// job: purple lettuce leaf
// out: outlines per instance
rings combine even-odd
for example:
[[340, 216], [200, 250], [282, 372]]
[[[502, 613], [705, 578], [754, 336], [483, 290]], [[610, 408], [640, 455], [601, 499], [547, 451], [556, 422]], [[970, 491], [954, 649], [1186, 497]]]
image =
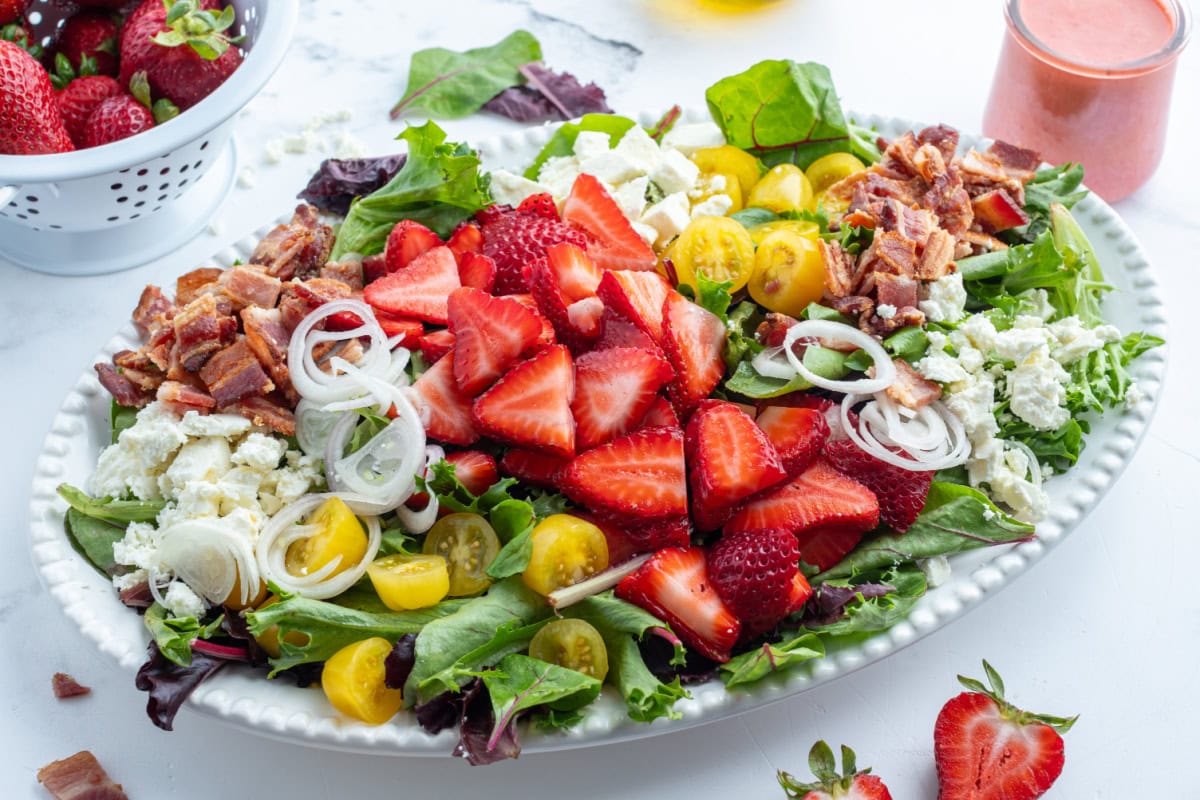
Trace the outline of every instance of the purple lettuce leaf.
[[461, 739], [452, 754], [466, 758], [470, 764], [477, 766], [489, 764], [520, 756], [520, 747], [515, 726], [516, 718], [511, 719], [502, 729], [498, 735], [493, 735], [496, 727], [493, 705], [481, 679], [477, 678], [463, 690], [462, 711], [459, 726]]
[[401, 636], [385, 659], [385, 685], [389, 688], [402, 690], [416, 662], [415, 644], [417, 635], [412, 633]]
[[162, 655], [155, 643], [151, 642], [148, 652], [148, 661], [139, 669], [135, 681], [136, 688], [149, 693], [147, 712], [152, 722], [158, 727], [167, 731], [173, 730], [173, 719], [187, 698], [201, 683], [226, 665], [229, 661], [194, 652], [189, 666], [183, 667], [169, 660]]
[[800, 623], [805, 627], [814, 627], [831, 624], [841, 619], [845, 614], [847, 605], [861, 595], [865, 599], [877, 598], [896, 591], [895, 587], [883, 584], [865, 583], [847, 587], [826, 583], [818, 586], [804, 608]]
[[536, 62], [519, 67], [519, 71], [526, 80], [525, 84], [505, 89], [483, 105], [484, 109], [519, 122], [534, 122], [548, 120], [568, 120], [590, 113], [611, 113], [612, 109], [607, 104], [604, 91], [594, 83], [583, 85], [570, 73], [553, 71]]
[[298, 194], [299, 198], [320, 208], [342, 215], [347, 215], [352, 202], [356, 197], [368, 195], [385, 185], [400, 171], [406, 160], [406, 154], [394, 154], [385, 156], [353, 159], [328, 159], [324, 160], [305, 188]]
[[676, 651], [670, 640], [657, 636], [648, 636], [637, 643], [643, 659], [650, 672], [661, 682], [668, 684], [678, 677], [682, 685], [692, 685], [702, 683], [716, 676], [719, 669], [719, 664], [687, 648], [684, 664], [680, 665], [671, 663], [676, 659]]

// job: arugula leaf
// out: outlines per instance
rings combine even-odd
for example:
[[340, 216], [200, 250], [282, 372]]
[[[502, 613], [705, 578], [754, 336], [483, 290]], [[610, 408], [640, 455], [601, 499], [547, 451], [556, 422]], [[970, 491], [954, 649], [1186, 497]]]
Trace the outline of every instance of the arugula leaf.
[[[601, 689], [601, 681], [583, 673], [519, 654], [509, 654], [500, 659], [495, 669], [481, 672], [479, 676], [488, 690], [495, 717], [495, 724], [489, 742], [493, 741], [514, 724], [521, 713], [540, 706], [549, 706], [551, 710], [561, 713], [575, 711], [595, 700]], [[573, 715], [572, 720], [579, 720], [578, 716]]]
[[634, 120], [622, 116], [607, 114], [586, 114], [577, 122], [569, 122], [559, 126], [551, 138], [542, 148], [523, 175], [530, 180], [536, 180], [541, 168], [550, 158], [571, 156], [574, 152], [574, 144], [580, 132], [591, 131], [606, 133], [610, 138], [610, 146], [614, 146], [636, 124]]
[[144, 522], [152, 522], [165, 505], [166, 500], [134, 500], [114, 499], [110, 497], [92, 498], [84, 492], [66, 483], [62, 483], [57, 488], [57, 492], [74, 510], [86, 516], [115, 523]]
[[89, 516], [72, 507], [67, 510], [64, 521], [65, 532], [73, 548], [92, 566], [103, 575], [110, 577], [116, 574], [117, 565], [112, 550], [114, 544], [121, 541], [125, 535], [125, 525]]
[[819, 583], [919, 559], [952, 554], [997, 544], [1008, 544], [1031, 540], [1034, 535], [1034, 526], [1019, 521], [1003, 512], [983, 493], [970, 487], [956, 484], [934, 482], [931, 486], [925, 507], [905, 534], [886, 534], [866, 539], [836, 565], [814, 577], [811, 582]]
[[1083, 436], [1085, 431], [1078, 420], [1071, 419], [1055, 431], [1041, 431], [1024, 421], [1014, 417], [1001, 424], [998, 438], [1021, 442], [1030, 448], [1041, 463], [1048, 463], [1060, 469], [1065, 469], [1077, 461], [1083, 446]]
[[221, 628], [222, 616], [203, 626], [195, 617], [168, 617], [166, 610], [159, 603], [154, 603], [144, 612], [143, 621], [163, 656], [174, 663], [184, 667], [190, 666], [192, 659], [191, 641], [195, 639], [208, 639]]
[[408, 84], [404, 95], [389, 114], [394, 119], [407, 111], [422, 110], [434, 117], [453, 118], [466, 116], [480, 109], [483, 105], [502, 91], [523, 82], [519, 67], [542, 59], [539, 41], [527, 31], [518, 29], [495, 45], [471, 49], [461, 53], [438, 47], [419, 50], [411, 56]]
[[[380, 637], [393, 642], [405, 634], [420, 632], [430, 624], [459, 612], [469, 601], [455, 599], [445, 600], [433, 607], [411, 611], [374, 612], [288, 594], [272, 588], [281, 597], [280, 601], [246, 613], [247, 626], [256, 638], [272, 626], [278, 626], [280, 657], [271, 659], [271, 677], [283, 670], [302, 664], [326, 660], [344, 646], [370, 637]], [[304, 644], [296, 644], [291, 640], [304, 637]], [[287, 637], [292, 632], [299, 633], [301, 637]]]
[[337, 235], [330, 259], [337, 260], [349, 253], [371, 255], [382, 251], [392, 227], [402, 219], [412, 219], [427, 226], [444, 238], [450, 235], [457, 224], [491, 203], [488, 187], [490, 176], [480, 170], [480, 161], [476, 152], [464, 144], [446, 142], [446, 133], [431, 121], [421, 126], [410, 126], [398, 138], [408, 141], [407, 158], [402, 168], [387, 184], [369, 195], [355, 199]]
[[825, 648], [819, 637], [811, 633], [802, 633], [792, 639], [775, 644], [764, 644], [758, 648], [736, 656], [720, 666], [723, 681], [728, 688], [757, 681], [773, 672], [783, 671], [815, 659], [824, 658]]
[[792, 162], [803, 168], [822, 156], [837, 152], [850, 152], [869, 164], [878, 161], [879, 153], [864, 131], [848, 122], [841, 107], [828, 68], [816, 63], [799, 63], [789, 60], [766, 60], [758, 63], [744, 72], [722, 79], [707, 90], [706, 100], [711, 113], [730, 144], [758, 155], [769, 165]]
[[110, 405], [110, 420], [111, 444], [117, 444], [120, 433], [136, 424], [137, 413], [139, 409], [118, 404], [114, 398]]

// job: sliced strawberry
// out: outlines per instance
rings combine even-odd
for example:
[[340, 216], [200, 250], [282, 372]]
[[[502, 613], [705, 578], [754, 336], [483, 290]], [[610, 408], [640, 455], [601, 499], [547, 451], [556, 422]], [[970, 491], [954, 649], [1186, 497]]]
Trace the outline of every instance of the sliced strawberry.
[[437, 247], [445, 245], [443, 241], [431, 230], [418, 222], [406, 219], [399, 222], [394, 226], [389, 234], [384, 251], [386, 270], [389, 274], [406, 267], [419, 256]]
[[384, 253], [378, 253], [365, 257], [362, 262], [363, 276], [365, 285], [371, 283], [387, 274], [386, 263], [386, 259]]
[[599, 318], [593, 324], [581, 319], [588, 327], [588, 331], [577, 327], [571, 318], [567, 302], [557, 284], [548, 260], [543, 258], [535, 260], [529, 265], [528, 280], [530, 291], [541, 313], [552, 325], [556, 339], [566, 344], [575, 352], [583, 352], [589, 349], [591, 343], [599, 334]]
[[716, 400], [706, 400], [701, 402], [687, 424], [685, 439], [693, 520], [699, 530], [716, 530], [731, 516], [740, 502], [784, 480], [787, 475], [777, 453], [762, 431], [749, 416], [733, 403]]
[[455, 468], [455, 476], [466, 489], [476, 496], [481, 495], [499, 479], [497, 464], [492, 456], [480, 450], [463, 450], [446, 454], [445, 460]]
[[556, 284], [568, 304], [575, 301], [595, 296], [604, 270], [597, 266], [581, 248], [569, 243], [563, 243], [546, 247], [546, 257]]
[[533, 348], [534, 353], [557, 342], [554, 327], [541, 311], [535, 299], [530, 294], [512, 294], [507, 297], [520, 303], [534, 313], [540, 321], [541, 326], [541, 332]]
[[690, 545], [692, 529], [690, 521], [687, 516], [669, 517], [657, 520], [640, 519], [602, 511], [592, 512], [591, 516], [608, 536], [608, 528], [617, 531], [632, 548], [634, 553], [643, 553], [654, 552], [666, 547], [686, 547]]
[[829, 426], [823, 413], [813, 409], [781, 406], [767, 406], [758, 413], [755, 420], [777, 451], [789, 476], [794, 476], [804, 471], [820, 454], [829, 436]]
[[420, 402], [417, 409], [425, 423], [426, 432], [430, 438], [449, 444], [470, 445], [478, 439], [472, 417], [471, 400], [459, 391], [454, 376], [454, 354], [452, 350], [423, 373], [412, 386]]
[[801, 610], [814, 593], [814, 591], [803, 573], [797, 571], [793, 578], [789, 599], [789, 614], [797, 612]]
[[881, 522], [898, 533], [906, 532], [922, 511], [935, 473], [931, 471], [911, 471], [885, 462], [864, 451], [849, 438], [835, 442], [830, 442], [825, 449], [825, 457], [835, 469], [863, 484], [875, 494], [879, 501]]
[[523, 449], [512, 448], [505, 453], [500, 462], [500, 469], [506, 475], [517, 478], [524, 483], [545, 488], [556, 489], [559, 472], [569, 463], [571, 459]]
[[799, 574], [798, 563], [799, 551], [795, 535], [785, 530], [738, 533], [724, 536], [711, 547], [708, 553], [708, 572], [715, 588], [726, 604], [742, 623], [743, 638], [749, 639], [770, 630], [794, 609], [794, 579]]
[[475, 396], [491, 385], [520, 359], [521, 355], [536, 342], [541, 332], [541, 324], [533, 313], [519, 302], [506, 297], [495, 297], [476, 289], [465, 287], [453, 291], [448, 298], [448, 327], [455, 337], [455, 375], [461, 392], [469, 396]]
[[[788, 482], [752, 500], [732, 517], [724, 527], [726, 535], [742, 531], [787, 530], [795, 534], [799, 543], [803, 559], [823, 570], [828, 569], [857, 543], [863, 533], [875, 527], [879, 521], [879, 504], [873, 493], [863, 485], [841, 474], [820, 458], [807, 470]], [[832, 561], [828, 560], [839, 550], [843, 552]]]
[[588, 247], [589, 254], [597, 264], [607, 269], [628, 270], [654, 270], [658, 260], [651, 247], [640, 237], [615, 201], [596, 177], [582, 173], [575, 181], [562, 209], [563, 220], [587, 232], [593, 241]]
[[455, 346], [455, 336], [447, 329], [440, 329], [423, 335], [418, 344], [422, 356], [427, 364], [433, 364], [447, 354]]
[[599, 516], [583, 512], [572, 512], [572, 515], [596, 525], [603, 533], [607, 542], [609, 562], [610, 566], [620, 564], [628, 560], [632, 557], [646, 551], [639, 549], [627, 531], [627, 527], [613, 523]]
[[564, 241], [586, 249], [588, 241], [585, 233], [557, 219], [500, 207], [493, 207], [477, 214], [484, 238], [483, 253], [494, 260], [497, 268], [496, 292], [501, 294], [520, 293], [528, 291], [527, 267], [534, 261], [545, 256], [547, 247]]
[[687, 514], [687, 486], [683, 437], [681, 432], [663, 428], [635, 431], [577, 456], [559, 477], [560, 488], [567, 496], [586, 507], [641, 518], [679, 517]]
[[725, 339], [725, 325], [717, 316], [676, 292], [667, 295], [663, 308], [663, 347], [676, 373], [676, 379], [669, 388], [669, 394], [677, 411], [684, 416], [701, 400], [707, 397], [716, 387], [725, 373], [723, 354]]
[[[792, 393], [770, 401], [770, 405], [781, 405], [798, 408], [808, 408], [820, 412], [825, 418], [829, 432], [829, 441], [838, 441], [848, 438], [841, 423], [840, 410], [840, 403], [819, 395], [801, 391]], [[851, 410], [847, 415], [851, 424], [857, 426], [858, 422], [858, 415]]]
[[376, 319], [380, 326], [388, 337], [403, 336], [397, 345], [411, 349], [416, 347], [425, 334], [424, 325], [418, 320], [376, 312]]
[[576, 422], [576, 447], [581, 452], [604, 443], [635, 428], [658, 398], [657, 391], [675, 375], [670, 365], [656, 354], [643, 350], [621, 348], [588, 353], [575, 360], [575, 397], [571, 406]]
[[592, 348], [596, 350], [600, 350], [621, 347], [630, 347], [655, 351], [660, 351], [659, 345], [635, 324], [606, 306], [601, 318], [601, 335]]
[[495, 263], [489, 257], [477, 252], [467, 251], [457, 257], [459, 268], [460, 283], [464, 286], [471, 287], [490, 294], [494, 288], [497, 272]]
[[457, 264], [450, 250], [443, 246], [434, 248], [412, 260], [405, 268], [387, 275], [367, 285], [363, 292], [363, 299], [375, 309], [396, 316], [411, 317], [442, 325], [447, 324], [447, 296], [460, 286]]
[[667, 427], [682, 430], [681, 424], [670, 403], [664, 397], [658, 396], [643, 418], [638, 428], [644, 428]]
[[677, 294], [662, 276], [656, 273], [624, 270], [610, 270], [602, 276], [597, 292], [606, 305], [636, 325], [659, 346], [663, 340], [663, 312], [664, 304], [670, 294]]
[[464, 254], [472, 252], [482, 254], [484, 238], [479, 225], [469, 221], [460, 224], [453, 232], [446, 244], [454, 254], [457, 260], [461, 261]]
[[517, 211], [551, 219], [559, 219], [558, 210], [552, 195], [548, 193], [538, 193], [527, 197], [517, 206]]
[[565, 346], [557, 345], [546, 348], [532, 358], [516, 365], [490, 389], [475, 400], [473, 411], [476, 427], [482, 432], [504, 442], [558, 456], [572, 456], [575, 450], [575, 425], [570, 406], [574, 393], [574, 371], [570, 354]]
[[727, 662], [740, 633], [740, 622], [722, 600], [710, 581], [704, 551], [694, 547], [671, 547], [660, 550], [638, 570], [622, 580], [615, 589], [617, 596], [642, 608], [667, 622], [685, 643], [701, 655], [718, 662]]

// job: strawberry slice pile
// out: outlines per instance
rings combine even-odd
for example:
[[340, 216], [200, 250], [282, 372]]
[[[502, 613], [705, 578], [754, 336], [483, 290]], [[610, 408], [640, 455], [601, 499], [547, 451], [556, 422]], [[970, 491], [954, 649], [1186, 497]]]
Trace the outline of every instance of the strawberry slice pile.
[[[761, 636], [801, 609], [812, 593], [800, 566], [826, 571], [882, 522], [899, 532], [907, 530], [923, 504], [933, 475], [900, 471], [861, 451], [838, 432], [838, 408], [827, 399], [794, 397], [757, 408], [710, 397], [724, 376], [725, 323], [680, 293], [654, 269], [654, 259], [599, 183], [585, 174], [578, 179], [560, 215], [548, 196], [533, 196], [517, 208], [493, 207], [457, 229], [447, 242], [416, 223], [399, 223], [388, 238], [383, 274], [367, 284], [362, 297], [393, 326], [407, 320], [421, 327], [411, 340], [428, 366], [413, 386], [429, 439], [454, 447], [480, 446], [499, 455], [493, 470], [533, 486], [561, 492], [606, 534], [614, 563], [639, 553], [655, 554], [619, 584], [616, 593], [666, 620], [693, 650], [717, 661], [729, 660], [735, 646]], [[709, 547], [692, 546], [692, 531], [706, 532]]]

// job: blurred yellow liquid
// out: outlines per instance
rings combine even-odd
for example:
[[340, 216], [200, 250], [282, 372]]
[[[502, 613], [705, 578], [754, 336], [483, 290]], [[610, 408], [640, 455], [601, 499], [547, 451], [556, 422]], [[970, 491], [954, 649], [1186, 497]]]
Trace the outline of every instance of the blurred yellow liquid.
[[665, 16], [681, 20], [686, 19], [694, 20], [699, 16], [716, 16], [747, 15], [765, 11], [784, 4], [787, 0], [651, 0], [651, 4], [657, 11]]

